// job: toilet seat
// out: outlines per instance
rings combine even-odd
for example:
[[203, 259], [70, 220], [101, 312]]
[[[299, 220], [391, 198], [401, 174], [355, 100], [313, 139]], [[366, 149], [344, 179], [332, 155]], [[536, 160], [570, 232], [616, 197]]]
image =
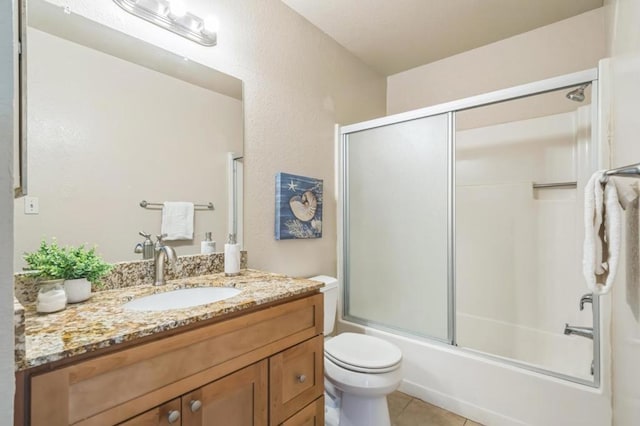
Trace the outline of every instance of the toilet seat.
[[324, 352], [326, 357], [335, 364], [350, 371], [373, 374], [380, 374], [390, 372], [398, 369], [402, 358], [402, 353], [395, 345], [378, 338], [362, 334], [352, 333], [343, 333], [326, 342]]

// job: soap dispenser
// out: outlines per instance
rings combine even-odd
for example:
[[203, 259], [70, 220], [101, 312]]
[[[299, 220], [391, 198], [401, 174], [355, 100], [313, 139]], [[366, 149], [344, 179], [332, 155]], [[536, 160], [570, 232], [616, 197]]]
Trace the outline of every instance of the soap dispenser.
[[205, 234], [205, 238], [201, 243], [201, 254], [212, 254], [216, 252], [216, 242], [212, 240], [212, 233], [210, 232], [206, 232]]
[[240, 271], [240, 258], [241, 260], [240, 248], [237, 243], [235, 234], [229, 234], [228, 241], [225, 245], [224, 254], [224, 271], [226, 276], [234, 276], [239, 275]]

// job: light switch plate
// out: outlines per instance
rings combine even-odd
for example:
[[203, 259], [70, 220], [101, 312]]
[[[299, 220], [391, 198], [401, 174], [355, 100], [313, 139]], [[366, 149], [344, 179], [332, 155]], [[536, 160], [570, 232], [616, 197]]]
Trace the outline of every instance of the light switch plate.
[[29, 215], [32, 214], [39, 214], [39, 200], [37, 197], [29, 196], [25, 196], [24, 199], [24, 213]]

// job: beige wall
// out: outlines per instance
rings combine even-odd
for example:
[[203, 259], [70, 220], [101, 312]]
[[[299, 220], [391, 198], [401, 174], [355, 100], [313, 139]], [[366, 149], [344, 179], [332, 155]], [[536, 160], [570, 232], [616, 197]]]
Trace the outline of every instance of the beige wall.
[[604, 7], [568, 19], [429, 64], [414, 68], [388, 77], [387, 108], [388, 115], [398, 113], [543, 79], [596, 67], [600, 58], [606, 57], [605, 29], [604, 24], [605, 16]]
[[[97, 2], [90, 0], [48, 0], [52, 4], [69, 6], [71, 11], [237, 77], [244, 81], [245, 142], [245, 245], [249, 252], [249, 266], [300, 276], [322, 273], [332, 275], [336, 273], [336, 233], [334, 188], [334, 123], [351, 123], [383, 115], [385, 110], [385, 79], [373, 72], [322, 32], [277, 0], [244, 1], [224, 0], [213, 2], [205, 0], [191, 0], [186, 2], [191, 10], [202, 15], [216, 14], [220, 21], [219, 44], [212, 48], [201, 47], [125, 13], [111, 2]], [[322, 178], [325, 182], [323, 239], [304, 241], [274, 241], [274, 196], [275, 174], [280, 171]]]
[[[612, 46], [612, 116], [611, 120], [612, 166], [622, 166], [627, 164], [640, 162], [640, 85], [640, 3], [636, 0], [614, 0], [609, 22]], [[624, 426], [640, 424], [640, 316], [640, 279], [637, 274], [640, 269], [640, 260], [637, 255], [625, 256], [612, 293], [612, 347], [613, 381], [613, 407], [614, 425]], [[635, 223], [635, 230], [627, 226], [624, 233], [626, 245], [638, 246], [638, 219], [637, 215], [627, 219]]]
[[216, 210], [195, 211], [194, 240], [170, 242], [180, 255], [198, 253], [205, 231], [211, 231], [221, 251], [228, 230], [227, 181], [227, 152], [242, 153], [243, 110], [241, 101], [194, 85], [35, 29], [30, 29], [28, 54], [29, 154], [29, 195], [39, 198], [40, 214], [25, 215], [23, 199], [15, 203], [15, 227], [14, 262], [18, 272], [24, 265], [22, 253], [36, 249], [41, 239], [55, 237], [60, 244], [96, 246], [108, 262], [141, 259], [141, 255], [132, 253], [134, 245], [143, 239], [137, 233], [142, 230], [155, 235], [160, 233], [161, 211], [139, 208], [141, 199], [154, 202], [175, 201], [213, 202]]
[[[53, 5], [69, 6], [71, 11], [244, 80], [245, 154], [245, 246], [250, 252], [250, 266], [297, 275], [336, 274], [336, 235], [333, 164], [334, 123], [350, 123], [384, 115], [386, 81], [278, 0], [241, 1], [221, 0], [214, 3], [206, 0], [194, 0], [186, 2], [193, 11], [203, 15], [216, 13], [221, 23], [218, 46], [211, 48], [201, 47], [125, 13], [112, 2], [96, 2], [92, 0], [50, 0]], [[13, 385], [13, 342], [11, 274], [13, 267], [13, 223], [11, 169], [8, 165], [11, 158], [9, 139], [13, 136], [10, 123], [12, 111], [11, 74], [9, 24], [12, 1], [0, 0], [0, 7], [0, 65], [0, 133], [2, 137], [0, 177], [0, 268], [1, 274], [0, 317], [0, 408], [4, 419], [11, 418]], [[325, 179], [324, 236], [320, 240], [276, 242], [273, 237], [275, 173], [283, 171]]]
[[13, 14], [13, 1], [7, 0], [0, 0], [0, 7], [0, 413], [2, 413], [2, 422], [12, 424], [13, 413], [14, 373], [14, 361], [13, 348], [14, 344], [12, 267], [13, 263], [13, 216], [12, 212], [13, 194], [13, 170], [14, 104], [13, 66], [14, 67], [12, 18]]

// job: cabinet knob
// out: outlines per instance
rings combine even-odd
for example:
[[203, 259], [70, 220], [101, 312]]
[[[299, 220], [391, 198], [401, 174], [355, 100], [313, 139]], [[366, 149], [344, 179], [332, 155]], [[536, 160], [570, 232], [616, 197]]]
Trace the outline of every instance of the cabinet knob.
[[180, 419], [180, 412], [177, 410], [170, 410], [167, 415], [167, 419], [170, 424], [173, 423], [174, 423]]
[[189, 404], [190, 408], [190, 410], [194, 413], [198, 411], [201, 407], [202, 406], [202, 402], [199, 400], [191, 400]]
[[306, 376], [304, 374], [300, 374], [296, 376], [297, 381], [300, 383], [304, 383], [306, 380]]

